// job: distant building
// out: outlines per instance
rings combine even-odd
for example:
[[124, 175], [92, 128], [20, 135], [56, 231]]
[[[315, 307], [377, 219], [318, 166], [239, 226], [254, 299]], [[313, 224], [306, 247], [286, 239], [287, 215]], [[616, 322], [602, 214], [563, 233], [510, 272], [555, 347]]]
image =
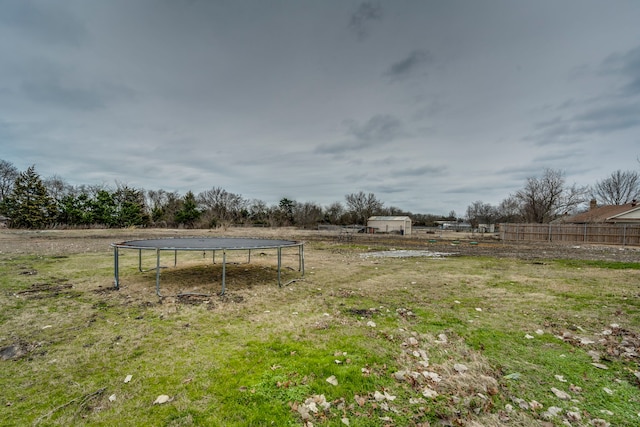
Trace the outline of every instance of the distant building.
[[635, 199], [630, 203], [622, 205], [613, 205], [597, 206], [596, 200], [592, 200], [588, 211], [561, 219], [561, 223], [580, 224], [607, 223], [608, 224], [640, 224], [640, 205]]
[[446, 220], [444, 221], [435, 221], [439, 228], [443, 230], [466, 231], [471, 231], [473, 227], [469, 223]]
[[371, 216], [367, 222], [367, 229], [369, 232], [380, 233], [396, 233], [406, 235], [411, 235], [412, 225], [411, 217], [406, 216]]
[[0, 215], [0, 228], [7, 228], [9, 223], [9, 218], [8, 218], [4, 216]]

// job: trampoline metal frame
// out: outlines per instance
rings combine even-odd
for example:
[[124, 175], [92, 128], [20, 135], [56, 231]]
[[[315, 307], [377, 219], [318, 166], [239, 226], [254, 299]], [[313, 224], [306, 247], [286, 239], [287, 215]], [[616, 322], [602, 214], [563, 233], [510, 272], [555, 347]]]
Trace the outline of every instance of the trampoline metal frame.
[[[156, 294], [160, 297], [164, 297], [160, 291], [160, 270], [167, 267], [160, 265], [161, 251], [174, 251], [174, 267], [177, 267], [178, 251], [201, 251], [205, 253], [212, 250], [213, 256], [213, 261], [215, 265], [215, 251], [222, 251], [222, 272], [221, 276], [222, 288], [219, 295], [224, 295], [226, 291], [226, 267], [227, 263], [226, 256], [228, 251], [235, 251], [244, 250], [248, 251], [248, 264], [251, 259], [251, 250], [259, 250], [277, 249], [277, 282], [279, 287], [285, 286], [298, 279], [294, 279], [282, 285], [281, 275], [282, 263], [282, 248], [298, 247], [298, 270], [304, 278], [304, 242], [264, 239], [232, 238], [166, 238], [158, 241], [175, 242], [185, 242], [189, 240], [207, 241], [249, 241], [272, 242], [273, 244], [225, 247], [212, 245], [208, 247], [170, 246], [145, 246], [135, 243], [146, 242], [159, 239], [135, 240], [111, 244], [114, 250], [114, 289], [120, 289], [120, 282], [119, 249], [138, 249], [138, 271], [145, 272], [156, 270]], [[156, 250], [156, 266], [148, 269], [142, 269], [142, 250]], [[181, 293], [175, 296], [190, 295], [210, 296], [212, 294], [186, 293]]]

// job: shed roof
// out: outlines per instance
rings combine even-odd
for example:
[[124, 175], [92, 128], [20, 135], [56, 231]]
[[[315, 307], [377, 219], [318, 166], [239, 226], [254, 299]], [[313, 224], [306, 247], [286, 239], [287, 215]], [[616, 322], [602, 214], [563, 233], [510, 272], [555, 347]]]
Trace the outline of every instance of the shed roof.
[[586, 212], [575, 215], [566, 219], [562, 222], [571, 223], [601, 223], [624, 222], [640, 222], [640, 206], [636, 203], [629, 203], [622, 205], [609, 205], [593, 208]]

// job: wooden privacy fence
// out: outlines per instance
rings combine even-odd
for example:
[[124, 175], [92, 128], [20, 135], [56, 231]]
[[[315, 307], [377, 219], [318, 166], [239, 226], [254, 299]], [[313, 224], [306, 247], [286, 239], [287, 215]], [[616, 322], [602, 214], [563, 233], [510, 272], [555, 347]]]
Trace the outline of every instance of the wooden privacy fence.
[[521, 241], [581, 243], [640, 246], [640, 225], [632, 224], [533, 224], [529, 223], [523, 224], [504, 223], [500, 225], [500, 233], [502, 241]]

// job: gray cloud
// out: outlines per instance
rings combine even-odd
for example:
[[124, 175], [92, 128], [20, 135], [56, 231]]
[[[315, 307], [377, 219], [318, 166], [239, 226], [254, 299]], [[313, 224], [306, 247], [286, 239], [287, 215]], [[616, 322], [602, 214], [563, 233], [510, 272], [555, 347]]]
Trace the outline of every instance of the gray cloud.
[[[612, 77], [618, 80], [612, 85], [603, 86], [606, 90], [596, 95], [582, 99], [571, 98], [563, 102], [552, 110], [561, 111], [563, 115], [535, 123], [535, 132], [523, 139], [541, 146], [546, 146], [556, 144], [568, 145], [582, 142], [590, 136], [603, 136], [640, 127], [640, 69], [640, 46], [622, 53], [609, 54], [599, 65], [596, 71], [590, 74], [600, 78]], [[581, 69], [585, 75], [591, 68], [583, 65]]]
[[388, 70], [384, 74], [385, 76], [390, 78], [392, 81], [404, 79], [425, 65], [431, 63], [433, 60], [431, 53], [429, 51], [421, 50], [414, 50], [405, 58], [391, 65]]
[[368, 2], [362, 2], [359, 6], [357, 10], [351, 15], [348, 26], [351, 31], [356, 35], [359, 40], [362, 40], [368, 36], [369, 30], [369, 25], [371, 21], [380, 20], [382, 16], [382, 11], [381, 7], [378, 3]]
[[45, 79], [26, 81], [22, 82], [22, 89], [25, 95], [33, 101], [39, 103], [45, 103], [76, 110], [91, 110], [100, 109], [105, 106], [103, 100], [93, 91], [82, 88], [64, 84], [53, 75]]
[[36, 2], [29, 0], [4, 0], [0, 6], [0, 23], [37, 40], [49, 44], [66, 44], [77, 45], [82, 44], [88, 33], [81, 21], [70, 12], [68, 8], [58, 2]]
[[437, 176], [441, 175], [447, 171], [447, 166], [432, 166], [426, 165], [420, 167], [397, 169], [390, 174], [395, 177], [414, 177], [433, 176], [433, 175]]
[[351, 138], [347, 141], [330, 144], [322, 144], [316, 148], [316, 152], [326, 154], [335, 154], [364, 149], [388, 143], [394, 140], [407, 135], [404, 129], [404, 125], [400, 119], [392, 115], [387, 114], [385, 115], [376, 115], [372, 117], [364, 124], [360, 124], [355, 121], [346, 121], [347, 133]]
[[557, 117], [549, 121], [541, 122], [536, 125], [537, 132], [524, 138], [526, 140], [542, 146], [560, 143], [564, 145], [579, 143], [590, 135], [604, 135], [633, 128], [640, 127], [640, 102], [620, 102], [594, 106], [583, 112], [575, 114], [567, 118]]
[[377, 193], [388, 194], [392, 194], [407, 193], [407, 187], [404, 183], [399, 183], [394, 185], [392, 184], [381, 184], [372, 186], [371, 190]]
[[404, 134], [403, 125], [401, 120], [394, 116], [389, 114], [383, 115], [376, 115], [369, 119], [365, 124], [361, 125], [356, 122], [349, 122], [349, 133], [359, 141], [370, 143], [381, 142], [388, 142], [393, 140]]
[[629, 81], [621, 87], [621, 95], [626, 96], [634, 96], [640, 94], [640, 46], [623, 53], [617, 53], [610, 55], [603, 61], [601, 69], [603, 74], [615, 74], [625, 76]]
[[605, 105], [576, 115], [572, 121], [575, 127], [575, 131], [579, 133], [608, 133], [623, 130], [634, 127], [640, 126], [640, 102], [632, 103], [619, 103], [612, 105]]

